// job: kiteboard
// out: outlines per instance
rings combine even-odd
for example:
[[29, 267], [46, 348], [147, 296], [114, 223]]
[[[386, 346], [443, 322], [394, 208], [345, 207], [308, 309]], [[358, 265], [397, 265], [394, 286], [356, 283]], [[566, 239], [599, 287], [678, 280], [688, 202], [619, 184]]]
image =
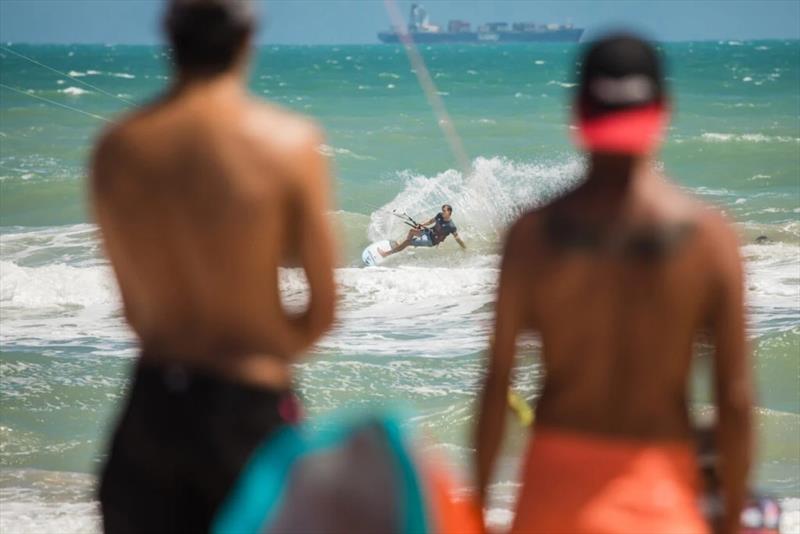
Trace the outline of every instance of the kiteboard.
[[386, 259], [380, 254], [379, 250], [386, 252], [392, 249], [391, 244], [387, 239], [373, 243], [366, 248], [365, 248], [362, 254], [362, 261], [367, 266], [376, 266], [383, 262]]

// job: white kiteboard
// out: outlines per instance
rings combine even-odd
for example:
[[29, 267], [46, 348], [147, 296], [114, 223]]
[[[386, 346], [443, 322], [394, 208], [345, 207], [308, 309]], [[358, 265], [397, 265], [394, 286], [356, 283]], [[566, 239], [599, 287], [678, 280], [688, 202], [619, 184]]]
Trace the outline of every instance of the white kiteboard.
[[376, 266], [383, 262], [386, 259], [380, 254], [379, 249], [385, 252], [391, 250], [391, 244], [388, 240], [384, 240], [373, 243], [366, 248], [364, 250], [362, 254], [362, 261], [367, 266]]

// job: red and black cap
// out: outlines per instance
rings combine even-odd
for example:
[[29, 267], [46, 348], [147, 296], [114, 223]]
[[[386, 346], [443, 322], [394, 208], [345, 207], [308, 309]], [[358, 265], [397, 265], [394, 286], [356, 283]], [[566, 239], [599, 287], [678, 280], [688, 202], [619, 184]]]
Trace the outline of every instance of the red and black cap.
[[668, 120], [667, 100], [661, 60], [653, 46], [643, 39], [630, 34], [614, 34], [591, 44], [584, 57], [582, 63], [574, 112], [576, 117], [578, 143], [587, 151], [632, 154], [646, 154], [658, 148]]

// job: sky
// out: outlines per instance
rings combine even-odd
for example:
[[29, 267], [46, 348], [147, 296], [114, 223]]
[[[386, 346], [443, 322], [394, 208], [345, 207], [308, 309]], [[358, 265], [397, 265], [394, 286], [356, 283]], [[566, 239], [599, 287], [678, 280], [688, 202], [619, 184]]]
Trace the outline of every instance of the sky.
[[[586, 29], [585, 37], [590, 38], [606, 29], [623, 27], [640, 31], [654, 39], [664, 41], [789, 38], [800, 39], [800, 0], [572, 0], [548, 1], [500, 0], [421, 0], [434, 23], [445, 25], [449, 19], [463, 19], [476, 24], [489, 21], [533, 21], [543, 23], [571, 23]], [[161, 42], [160, 18], [164, 5], [164, 0], [0, 0], [0, 42], [55, 43], [153, 44]], [[273, 0], [257, 2], [261, 14], [260, 43], [296, 44], [360, 44], [377, 43], [376, 32], [390, 27], [383, 0]], [[399, 8], [405, 16], [412, 1], [398, 0]]]

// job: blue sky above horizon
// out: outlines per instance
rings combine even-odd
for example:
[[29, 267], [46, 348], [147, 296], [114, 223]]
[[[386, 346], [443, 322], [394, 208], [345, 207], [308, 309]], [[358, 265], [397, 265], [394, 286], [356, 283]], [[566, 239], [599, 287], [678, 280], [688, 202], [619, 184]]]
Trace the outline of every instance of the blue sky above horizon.
[[[430, 0], [423, 2], [433, 22], [443, 25], [450, 19], [463, 19], [476, 24], [489, 21], [525, 21], [569, 23], [586, 28], [588, 38], [606, 29], [624, 27], [642, 32], [654, 39], [665, 41], [733, 39], [800, 39], [800, 1], [794, 0], [593, 0], [551, 1], [473, 0], [469, 1]], [[163, 0], [0, 0], [0, 42], [55, 43], [153, 44], [161, 42], [160, 19], [164, 5]], [[261, 16], [258, 43], [297, 44], [365, 44], [377, 42], [376, 33], [388, 27], [389, 22], [382, 0], [274, 0], [257, 2]], [[398, 0], [402, 13], [407, 13], [411, 1]]]

